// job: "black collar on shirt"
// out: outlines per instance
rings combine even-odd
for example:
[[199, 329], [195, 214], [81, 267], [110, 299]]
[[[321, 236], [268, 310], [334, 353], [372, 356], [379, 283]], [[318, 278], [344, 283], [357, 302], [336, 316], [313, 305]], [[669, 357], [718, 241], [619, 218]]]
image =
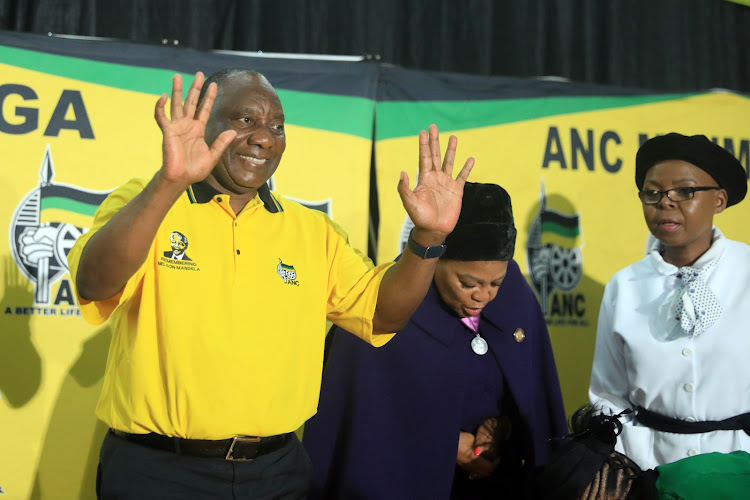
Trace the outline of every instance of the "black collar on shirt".
[[[193, 184], [188, 188], [187, 193], [188, 197], [192, 203], [206, 203], [212, 200], [214, 196], [222, 194], [211, 186], [205, 180]], [[273, 195], [265, 182], [258, 190], [258, 195], [263, 203], [265, 208], [271, 213], [278, 213], [284, 211], [283, 207]]]

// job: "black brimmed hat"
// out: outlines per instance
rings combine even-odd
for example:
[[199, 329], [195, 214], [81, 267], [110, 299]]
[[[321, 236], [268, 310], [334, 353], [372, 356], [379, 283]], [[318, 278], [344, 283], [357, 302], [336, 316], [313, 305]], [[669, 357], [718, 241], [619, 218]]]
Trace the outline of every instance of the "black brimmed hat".
[[638, 189], [642, 190], [647, 171], [657, 163], [669, 160], [680, 160], [688, 162], [704, 170], [717, 182], [719, 186], [727, 191], [728, 197], [727, 206], [731, 206], [743, 200], [747, 192], [747, 175], [742, 165], [733, 155], [723, 148], [715, 144], [703, 135], [686, 136], [676, 133], [670, 133], [662, 136], [657, 136], [645, 142], [639, 149], [636, 156], [636, 169], [635, 178]]
[[495, 184], [475, 183], [467, 182], [464, 187], [462, 207], [456, 226], [446, 239], [447, 248], [443, 258], [465, 261], [508, 261], [513, 258], [517, 232], [514, 223], [510, 196], [503, 188]]

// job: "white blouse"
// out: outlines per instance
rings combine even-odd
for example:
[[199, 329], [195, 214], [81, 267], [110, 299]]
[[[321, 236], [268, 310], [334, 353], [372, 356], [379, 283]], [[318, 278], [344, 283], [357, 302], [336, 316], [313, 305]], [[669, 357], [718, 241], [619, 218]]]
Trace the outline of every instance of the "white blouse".
[[[673, 312], [683, 286], [676, 266], [665, 262], [655, 245], [644, 259], [616, 273], [606, 287], [600, 311], [589, 396], [591, 403], [615, 413], [638, 406], [663, 415], [688, 421], [721, 420], [750, 411], [750, 246], [727, 239], [714, 227], [712, 246], [692, 267], [706, 269], [703, 277], [720, 305], [720, 316], [700, 334], [686, 333]], [[630, 419], [626, 419], [616, 449], [632, 458], [643, 470], [701, 453], [715, 452], [750, 451], [750, 437], [743, 431], [716, 431], [698, 434], [679, 434], [655, 431]]]

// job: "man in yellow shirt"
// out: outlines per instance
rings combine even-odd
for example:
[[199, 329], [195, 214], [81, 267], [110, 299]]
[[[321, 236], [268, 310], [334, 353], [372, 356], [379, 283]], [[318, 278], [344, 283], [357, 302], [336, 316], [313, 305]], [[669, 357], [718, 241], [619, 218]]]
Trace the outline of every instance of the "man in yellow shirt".
[[[452, 174], [457, 140], [452, 136], [442, 161], [436, 126], [420, 133], [419, 184], [411, 191], [407, 174], [402, 172], [397, 191], [415, 226], [406, 252], [398, 262], [377, 266], [348, 244], [345, 232], [325, 215], [274, 195], [265, 184], [279, 165], [285, 146], [283, 109], [275, 90], [261, 74], [243, 69], [229, 69], [210, 76], [206, 85], [198, 72], [183, 104], [181, 76], [173, 78], [170, 117], [165, 114], [166, 93], [157, 101], [155, 115], [163, 134], [163, 167], [148, 181], [135, 179], [114, 191], [98, 210], [92, 229], [79, 239], [68, 258], [84, 318], [96, 324], [112, 319], [114, 330], [97, 416], [112, 428], [101, 448], [97, 487], [99, 498], [304, 498], [310, 481], [310, 462], [293, 432], [317, 410], [326, 318], [376, 346], [386, 343], [406, 322], [426, 294], [446, 235], [453, 229], [460, 212], [464, 184], [474, 163], [470, 157], [454, 180]], [[177, 233], [190, 249], [190, 258], [175, 259], [171, 250]]]

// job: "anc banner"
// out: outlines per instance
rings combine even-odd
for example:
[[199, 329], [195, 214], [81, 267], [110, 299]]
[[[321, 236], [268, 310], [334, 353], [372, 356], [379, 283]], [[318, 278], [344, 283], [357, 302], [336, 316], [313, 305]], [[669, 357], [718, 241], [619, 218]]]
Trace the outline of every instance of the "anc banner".
[[170, 92], [172, 74], [181, 73], [187, 86], [197, 70], [208, 74], [224, 67], [250, 67], [264, 73], [277, 89], [286, 113], [287, 150], [271, 186], [280, 194], [328, 213], [347, 231], [354, 246], [366, 250], [368, 241], [369, 184], [373, 130], [375, 69], [370, 64], [262, 59], [205, 53], [181, 49], [0, 33], [0, 218], [9, 238], [0, 247], [0, 311], [0, 490], [6, 498], [93, 498], [98, 451], [106, 428], [93, 415], [100, 389], [110, 338], [109, 326], [93, 327], [82, 320], [73, 293], [65, 257], [76, 238], [90, 227], [94, 211], [111, 190], [133, 177], [151, 177], [161, 165], [161, 134], [152, 117], [159, 94]]
[[[652, 136], [674, 131], [686, 134], [704, 134], [737, 156], [747, 171], [750, 160], [750, 98], [723, 91], [672, 95], [558, 82], [439, 74], [384, 67], [380, 80], [376, 124], [376, 166], [380, 203], [379, 260], [391, 259], [403, 249], [411, 226], [398, 197], [394, 180], [402, 169], [409, 174], [413, 188], [417, 174], [418, 142], [415, 135], [433, 123], [439, 126], [443, 151], [450, 133], [459, 138], [454, 175], [469, 155], [477, 159], [470, 181], [498, 183], [511, 195], [518, 234], [515, 257], [540, 300], [551, 334], [567, 413], [586, 403], [599, 307], [605, 284], [616, 271], [644, 257], [647, 234], [634, 179], [634, 159], [639, 145]], [[750, 204], [747, 200], [717, 216], [714, 221], [727, 237], [750, 243]]]

